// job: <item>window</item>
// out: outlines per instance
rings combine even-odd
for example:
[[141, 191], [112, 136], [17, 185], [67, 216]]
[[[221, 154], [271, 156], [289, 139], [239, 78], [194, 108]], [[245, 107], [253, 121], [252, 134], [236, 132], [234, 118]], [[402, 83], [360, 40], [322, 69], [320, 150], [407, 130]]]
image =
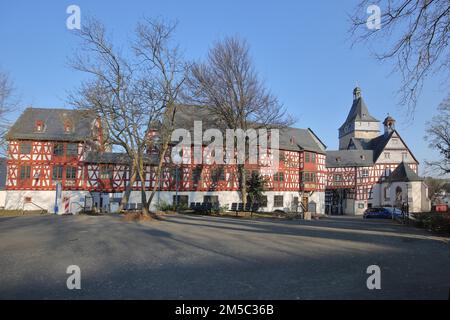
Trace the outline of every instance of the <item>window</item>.
[[389, 187], [385, 187], [384, 190], [384, 197], [386, 201], [390, 201], [390, 189]]
[[368, 199], [373, 199], [373, 187], [371, 187], [370, 186], [369, 191]]
[[361, 171], [361, 175], [364, 179], [365, 178], [369, 177], [369, 171], [368, 169], [364, 169]]
[[201, 179], [202, 168], [199, 165], [192, 170], [192, 173], [191, 178], [193, 182], [198, 183]]
[[402, 188], [398, 186], [396, 189], [396, 200], [397, 202], [401, 202], [403, 198], [403, 193]]
[[62, 156], [64, 153], [64, 145], [61, 143], [55, 143], [54, 146], [53, 151], [53, 155], [58, 156]]
[[181, 183], [182, 179], [182, 177], [183, 169], [178, 167], [174, 167], [176, 168], [171, 168], [171, 174], [172, 180], [176, 182]]
[[57, 165], [53, 167], [52, 176], [53, 180], [62, 180], [63, 172], [63, 166], [61, 165]]
[[188, 207], [189, 201], [189, 196], [185, 195], [174, 195], [173, 198], [173, 204], [179, 206]]
[[305, 163], [309, 163], [310, 161], [310, 153], [309, 152], [305, 152]]
[[29, 179], [31, 175], [31, 166], [21, 166], [20, 169], [20, 180], [22, 180]]
[[384, 155], [385, 159], [390, 159], [390, 153], [389, 152], [385, 152]]
[[74, 143], [70, 143], [68, 144], [67, 145], [67, 152], [66, 152], [68, 156], [77, 156], [78, 152], [78, 145]]
[[303, 172], [302, 179], [303, 182], [315, 182], [316, 180], [316, 173], [310, 172]]
[[75, 180], [76, 178], [77, 168], [75, 167], [67, 167], [66, 170], [66, 179], [69, 180]]
[[65, 121], [64, 124], [64, 129], [65, 133], [71, 133], [73, 128], [72, 123], [69, 121]]
[[342, 181], [342, 175], [340, 174], [334, 174], [333, 176], [333, 180], [336, 182], [338, 182]]
[[311, 161], [311, 163], [315, 163], [316, 161], [316, 154], [314, 153], [309, 154], [311, 155], [310, 163]]
[[392, 172], [390, 168], [386, 168], [384, 173], [385, 177], [388, 177], [391, 173]]
[[219, 197], [217, 196], [212, 196], [208, 195], [210, 196], [204, 196], [203, 198], [203, 202], [206, 203], [218, 204], [219, 202]]
[[37, 120], [35, 123], [35, 131], [38, 132], [43, 132], [44, 130], [44, 122], [41, 120]]
[[30, 154], [31, 152], [32, 146], [30, 142], [24, 142], [20, 144], [20, 154]]
[[282, 172], [278, 172], [274, 174], [274, 181], [279, 182], [283, 182], [284, 180], [284, 173]]
[[283, 207], [284, 204], [283, 197], [282, 195], [275, 195], [274, 198], [274, 207]]
[[106, 180], [108, 179], [112, 179], [112, 171], [110, 167], [106, 165], [102, 166], [101, 165], [100, 172], [100, 179]]
[[214, 168], [211, 172], [211, 178], [213, 182], [217, 183], [217, 182], [225, 180], [224, 170], [223, 167], [219, 167], [221, 168]]
[[408, 159], [408, 153], [406, 152], [402, 152], [402, 160], [404, 160]]

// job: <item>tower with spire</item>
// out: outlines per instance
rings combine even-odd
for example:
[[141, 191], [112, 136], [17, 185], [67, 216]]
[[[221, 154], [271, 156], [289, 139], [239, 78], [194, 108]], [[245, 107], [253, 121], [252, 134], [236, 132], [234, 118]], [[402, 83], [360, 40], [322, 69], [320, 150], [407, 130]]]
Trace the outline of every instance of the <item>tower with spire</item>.
[[379, 136], [380, 121], [375, 118], [370, 114], [361, 94], [361, 89], [357, 86], [353, 91], [353, 103], [349, 113], [343, 125], [339, 129], [339, 149], [344, 150], [348, 149], [349, 143], [352, 138], [369, 140]]

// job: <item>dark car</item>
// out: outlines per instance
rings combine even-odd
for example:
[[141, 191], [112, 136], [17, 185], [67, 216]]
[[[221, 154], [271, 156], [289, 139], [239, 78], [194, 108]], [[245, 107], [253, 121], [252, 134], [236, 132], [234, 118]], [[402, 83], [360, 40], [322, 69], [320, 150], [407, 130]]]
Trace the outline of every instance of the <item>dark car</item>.
[[374, 208], [369, 208], [365, 210], [363, 217], [364, 218], [373, 218], [388, 219], [392, 219], [398, 217], [402, 215], [402, 213], [399, 209], [390, 207], [372, 207]]

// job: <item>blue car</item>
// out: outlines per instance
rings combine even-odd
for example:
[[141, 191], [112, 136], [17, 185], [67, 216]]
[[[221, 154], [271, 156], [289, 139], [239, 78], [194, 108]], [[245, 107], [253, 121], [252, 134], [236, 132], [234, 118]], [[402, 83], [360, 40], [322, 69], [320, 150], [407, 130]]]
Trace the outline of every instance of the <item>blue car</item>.
[[363, 217], [364, 219], [370, 218], [389, 219], [398, 218], [402, 217], [402, 213], [400, 209], [389, 207], [372, 207], [374, 208], [369, 208], [365, 210]]

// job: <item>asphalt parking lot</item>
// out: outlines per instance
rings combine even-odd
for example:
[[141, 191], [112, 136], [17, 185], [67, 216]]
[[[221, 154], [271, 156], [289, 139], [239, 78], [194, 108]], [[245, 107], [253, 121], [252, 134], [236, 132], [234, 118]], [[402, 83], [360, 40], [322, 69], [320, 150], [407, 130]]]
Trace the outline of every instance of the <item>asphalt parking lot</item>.
[[[364, 220], [350, 217], [333, 217], [318, 221], [257, 221], [212, 217], [175, 215], [164, 217], [163, 221], [141, 223], [125, 222], [116, 217], [106, 216], [37, 216], [0, 218], [0, 299], [242, 299], [448, 299], [450, 286], [450, 243], [438, 237], [434, 237], [422, 230], [403, 226], [391, 221]], [[78, 265], [81, 270], [81, 290], [69, 290], [66, 285], [68, 265]], [[369, 276], [366, 272], [369, 265], [378, 265], [381, 270], [381, 290], [367, 290], [366, 281]]]

